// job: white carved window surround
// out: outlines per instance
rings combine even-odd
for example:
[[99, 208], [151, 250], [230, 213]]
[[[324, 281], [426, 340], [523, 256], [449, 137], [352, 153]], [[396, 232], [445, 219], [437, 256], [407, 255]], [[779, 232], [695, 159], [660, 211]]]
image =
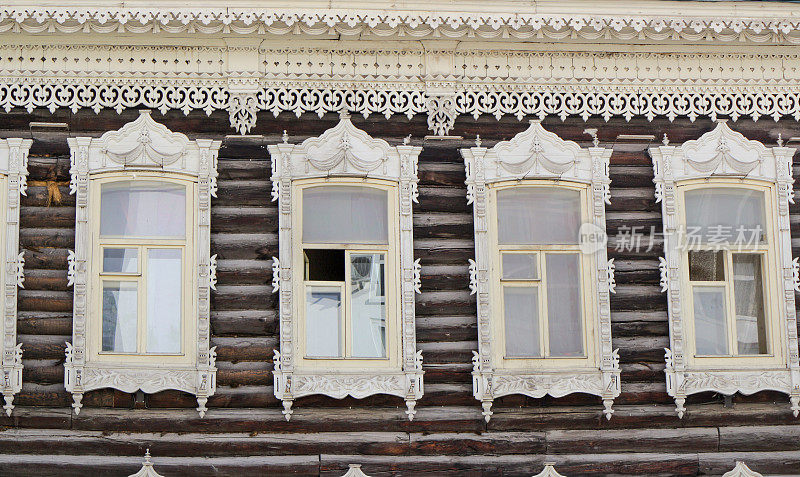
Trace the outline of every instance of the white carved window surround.
[[22, 345], [17, 343], [17, 289], [23, 286], [23, 269], [24, 263], [23, 252], [19, 252], [19, 228], [20, 196], [26, 193], [28, 172], [27, 168], [28, 152], [32, 143], [32, 139], [10, 138], [0, 141], [0, 189], [2, 193], [0, 200], [0, 210], [4, 211], [5, 223], [0, 229], [0, 243], [5, 244], [1, 252], [4, 266], [0, 272], [0, 280], [5, 286], [3, 305], [2, 338], [0, 349], [2, 360], [0, 364], [0, 389], [3, 395], [5, 412], [10, 416], [12, 412], [14, 395], [19, 392], [22, 386]]
[[788, 394], [795, 417], [800, 411], [800, 377], [794, 292], [800, 288], [797, 260], [792, 260], [789, 212], [789, 204], [794, 202], [792, 167], [793, 148], [765, 146], [730, 129], [723, 120], [714, 129], [680, 146], [665, 145], [651, 148], [657, 201], [662, 203], [665, 257], [661, 259], [661, 287], [667, 292], [671, 347], [665, 350], [667, 392], [675, 399], [678, 416], [683, 417], [687, 395], [709, 391], [730, 395], [737, 393], [752, 394], [766, 389]]
[[[531, 121], [531, 126], [508, 141], [500, 142], [492, 148], [478, 147], [460, 150], [466, 165], [468, 203], [473, 204], [476, 259], [470, 262], [470, 290], [477, 295], [479, 348], [473, 360], [473, 393], [482, 404], [486, 421], [490, 419], [493, 399], [519, 393], [539, 399], [547, 394], [558, 398], [577, 391], [599, 396], [603, 399], [605, 417], [611, 419], [613, 401], [620, 393], [618, 354], [612, 349], [609, 294], [614, 289], [613, 262], [608, 260], [605, 242], [605, 204], [609, 202], [609, 162], [612, 150], [596, 146], [585, 149], [544, 129], [539, 121]], [[558, 283], [567, 269], [572, 270], [579, 288], [571, 290], [577, 299], [571, 313], [580, 331], [561, 334], [561, 339], [548, 341], [545, 329], [549, 320], [556, 325], [560, 319], [548, 318], [547, 306], [558, 307], [563, 300], [546, 298], [552, 289], [570, 289], [570, 283]], [[513, 324], [506, 317], [521, 325], [511, 334], [504, 330]], [[580, 338], [563, 350], [561, 345], [576, 335]], [[537, 310], [522, 320], [517, 319], [523, 310]], [[530, 323], [538, 323], [538, 333], [531, 332]], [[505, 207], [510, 213], [510, 219], [503, 219]], [[514, 240], [513, 236], [521, 234], [526, 238]], [[557, 336], [558, 327], [550, 330]]]
[[171, 131], [152, 119], [149, 111], [141, 111], [139, 118], [116, 131], [107, 132], [98, 138], [84, 137], [68, 138], [71, 154], [71, 192], [77, 196], [75, 251], [70, 252], [68, 278], [74, 290], [73, 341], [67, 344], [65, 368], [65, 387], [73, 396], [75, 413], [80, 412], [83, 393], [97, 389], [112, 388], [131, 393], [140, 390], [148, 394], [170, 389], [196, 395], [200, 416], [205, 414], [208, 397], [214, 394], [216, 386], [215, 349], [210, 347], [210, 290], [216, 283], [216, 257], [210, 255], [210, 201], [216, 192], [217, 156], [222, 141], [206, 139], [189, 140], [185, 135]]
[[[280, 293], [280, 351], [276, 350], [273, 370], [275, 395], [283, 402], [285, 418], [291, 419], [293, 400], [307, 395], [322, 394], [339, 399], [348, 396], [360, 398], [376, 394], [394, 395], [405, 399], [409, 420], [414, 418], [416, 401], [423, 395], [422, 352], [416, 350], [415, 313], [415, 293], [419, 293], [419, 263], [413, 259], [412, 203], [417, 201], [417, 161], [421, 148], [405, 144], [392, 147], [385, 141], [373, 138], [352, 124], [349, 115], [342, 113], [340, 123], [318, 136], [297, 145], [289, 143], [285, 134], [283, 143], [268, 146], [272, 162], [272, 199], [279, 201], [279, 258], [273, 258], [273, 290]], [[315, 263], [336, 264], [326, 271]], [[369, 309], [370, 320], [363, 319], [366, 314], [358, 311]], [[370, 342], [362, 340], [365, 333], [373, 338]]]

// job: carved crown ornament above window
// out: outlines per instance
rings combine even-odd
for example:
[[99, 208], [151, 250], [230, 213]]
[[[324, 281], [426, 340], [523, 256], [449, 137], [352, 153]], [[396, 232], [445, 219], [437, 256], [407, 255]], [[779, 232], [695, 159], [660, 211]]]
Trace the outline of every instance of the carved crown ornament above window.
[[496, 320], [504, 320], [499, 290], [494, 284], [499, 266], [495, 259], [493, 236], [490, 231], [497, 228], [497, 212], [490, 214], [490, 188], [504, 183], [528, 184], [548, 182], [585, 186], [586, 203], [581, 206], [593, 227], [605, 236], [605, 204], [609, 202], [609, 164], [611, 149], [597, 147], [596, 130], [587, 130], [595, 139], [595, 146], [587, 149], [572, 141], [567, 141], [544, 129], [539, 121], [531, 121], [530, 127], [509, 141], [500, 142], [490, 149], [481, 146], [460, 150], [466, 165], [467, 202], [473, 206], [475, 230], [475, 261], [470, 260], [470, 289], [477, 297], [479, 350], [473, 358], [473, 394], [482, 403], [484, 419], [489, 422], [493, 400], [512, 393], [538, 398], [548, 395], [559, 398], [578, 391], [599, 396], [603, 399], [605, 417], [611, 418], [613, 401], [620, 393], [619, 357], [612, 347], [609, 294], [613, 286], [613, 261], [608, 260], [606, 247], [602, 245], [586, 252], [584, 267], [591, 267], [590, 280], [583, 280], [591, 289], [581, 293], [592, 293], [594, 306], [586, 308], [581, 312], [581, 321], [594, 330], [586, 342], [593, 352], [583, 351], [588, 355], [586, 362], [570, 367], [554, 367], [548, 357], [539, 359], [540, 365], [515, 366], [493, 351], [505, 346], [498, 336]]
[[[170, 389], [179, 390], [196, 395], [200, 416], [205, 415], [207, 398], [214, 394], [216, 386], [215, 349], [210, 347], [210, 290], [216, 282], [216, 259], [210, 255], [210, 198], [216, 195], [217, 155], [222, 141], [206, 139], [189, 140], [184, 134], [174, 132], [152, 119], [150, 111], [140, 111], [140, 117], [116, 131], [107, 132], [98, 138], [85, 137], [67, 138], [71, 152], [70, 191], [77, 196], [75, 251], [69, 252], [68, 283], [74, 290], [73, 331], [72, 342], [66, 344], [65, 387], [73, 396], [75, 413], [81, 412], [83, 393], [96, 389], [113, 388], [130, 393], [140, 390], [148, 394]], [[196, 334], [187, 339], [193, 343], [190, 350], [184, 350], [190, 363], [165, 363], [105, 360], [101, 361], [88, 351], [87, 342], [99, 339], [87, 332], [97, 313], [92, 295], [97, 295], [91, 264], [93, 222], [98, 215], [92, 212], [90, 196], [90, 182], [96, 174], [104, 173], [134, 179], [140, 171], [156, 178], [187, 178], [196, 184], [196, 196], [188, 202], [196, 206], [186, 217], [197, 217], [191, 226], [194, 239], [185, 249], [197, 275], [190, 282], [196, 285], [185, 303], [190, 303], [195, 315], [186, 318], [195, 321]]]
[[[665, 257], [660, 259], [662, 291], [667, 292], [670, 333], [670, 348], [665, 349], [667, 392], [675, 399], [678, 416], [682, 417], [685, 411], [684, 404], [688, 395], [708, 391], [731, 395], [736, 393], [751, 394], [764, 390], [780, 391], [789, 395], [793, 413], [796, 417], [800, 411], [800, 368], [794, 291], [800, 289], [797, 259], [792, 260], [789, 214], [789, 204], [794, 202], [792, 159], [796, 149], [781, 146], [768, 147], [733, 130], [722, 120], [716, 127], [699, 138], [677, 146], [669, 145], [666, 137], [663, 146], [651, 147], [649, 151], [653, 161], [656, 202], [661, 202], [664, 228]], [[692, 287], [684, 259], [689, 231], [684, 223], [683, 190], [694, 184], [700, 184], [696, 190], [703, 190], [701, 185], [722, 187], [740, 184], [767, 187], [767, 199], [775, 202], [775, 208], [766, 207], [766, 223], [773, 225], [765, 233], [774, 245], [769, 246], [772, 259], [763, 265], [765, 283], [777, 282], [773, 288], [764, 284], [763, 301], [768, 312], [767, 324], [772, 342], [771, 350], [750, 355], [742, 355], [730, 351], [731, 357], [721, 357], [713, 364], [704, 364], [696, 349], [699, 332], [695, 333], [695, 340], [686, 340], [687, 331], [696, 327], [698, 310], [689, 307]], [[774, 359], [768, 362], [761, 356], [769, 353]], [[737, 361], [750, 356], [751, 362]], [[736, 272], [739, 281], [744, 272]], [[726, 264], [727, 274], [734, 274]], [[697, 287], [710, 286], [706, 281]]]
[[[390, 146], [385, 140], [371, 138], [366, 132], [355, 127], [347, 113], [342, 112], [340, 122], [320, 135], [296, 145], [288, 143], [288, 137], [284, 132], [284, 143], [268, 146], [272, 169], [272, 199], [279, 201], [280, 256], [273, 259], [273, 291], [280, 293], [280, 351], [276, 350], [273, 370], [275, 396], [283, 402], [285, 418], [291, 419], [293, 400], [308, 395], [321, 394], [340, 399], [349, 396], [360, 398], [376, 394], [396, 395], [406, 400], [408, 419], [414, 419], [416, 401], [423, 396], [423, 376], [421, 351], [416, 350], [415, 294], [420, 292], [419, 262], [413, 258], [412, 203], [417, 201], [417, 160], [422, 148], [408, 145]], [[303, 263], [292, 266], [295, 250], [303, 240], [299, 230], [293, 230], [293, 225], [302, 212], [295, 207], [303, 193], [292, 185], [297, 180], [321, 179], [323, 183], [332, 179], [355, 179], [353, 184], [382, 181], [396, 184], [397, 197], [389, 200], [398, 202], [399, 216], [396, 226], [398, 242], [395, 246], [399, 253], [399, 262], [395, 276], [399, 277], [396, 326], [387, 325], [399, 338], [396, 350], [389, 349], [388, 357], [396, 355], [397, 365], [353, 367], [315, 365], [300, 354], [301, 345], [308, 338], [297, 331], [310, 322], [298, 315], [296, 303], [304, 300], [297, 281], [303, 279]], [[394, 289], [389, 281], [386, 289]]]
[[17, 342], [17, 298], [18, 288], [23, 288], [24, 274], [24, 251], [19, 252], [19, 230], [20, 196], [26, 195], [28, 168], [28, 153], [33, 141], [30, 139], [10, 138], [0, 140], [0, 182], [3, 186], [0, 199], [0, 206], [4, 207], [5, 221], [2, 225], [5, 242], [0, 250], [0, 259], [4, 264], [0, 276], [4, 284], [4, 298], [2, 302], [2, 323], [0, 327], [0, 388], [5, 402], [3, 408], [10, 417], [12, 412], [14, 395], [20, 391], [22, 386], [22, 344]]

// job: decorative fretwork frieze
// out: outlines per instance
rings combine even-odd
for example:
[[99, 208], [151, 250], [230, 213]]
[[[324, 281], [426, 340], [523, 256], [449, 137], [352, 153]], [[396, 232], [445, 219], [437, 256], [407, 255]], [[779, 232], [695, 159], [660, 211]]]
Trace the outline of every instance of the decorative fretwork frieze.
[[14, 407], [13, 403], [14, 395], [20, 391], [22, 386], [22, 344], [17, 342], [17, 302], [18, 288], [23, 288], [24, 274], [24, 251], [19, 251], [20, 196], [25, 194], [28, 171], [28, 153], [33, 141], [29, 139], [16, 138], [0, 139], [0, 175], [5, 178], [5, 189], [1, 191], [5, 201], [3, 232], [5, 241], [0, 249], [0, 259], [5, 263], [1, 273], [4, 289], [4, 295], [2, 307], [2, 322], [0, 326], [0, 390], [4, 399], [4, 411], [10, 416]]
[[228, 111], [232, 128], [243, 134], [253, 131], [259, 111], [273, 113], [290, 112], [298, 116], [308, 113], [320, 115], [345, 110], [367, 117], [375, 113], [383, 116], [427, 114], [431, 133], [448, 135], [459, 115], [527, 118], [556, 116], [562, 119], [575, 116], [585, 120], [593, 116], [605, 118], [620, 117], [629, 120], [635, 117], [676, 119], [682, 117], [690, 119], [728, 117], [735, 121], [741, 118], [757, 119], [767, 117], [776, 120], [786, 117], [800, 120], [800, 94], [796, 86], [737, 86], [712, 83], [705, 87], [613, 84], [601, 87], [583, 84], [539, 84], [511, 85], [501, 82], [486, 84], [464, 84], [451, 96], [427, 96], [425, 83], [390, 83], [374, 82], [359, 84], [321, 81], [313, 82], [272, 82], [264, 80], [255, 95], [231, 93], [224, 81], [198, 78], [193, 80], [108, 78], [89, 78], [78, 75], [58, 78], [33, 78], [24, 76], [0, 77], [0, 107], [7, 112], [16, 107], [31, 111], [36, 108], [80, 110], [89, 109], [95, 112], [110, 109], [120, 112], [126, 109], [146, 108], [161, 111], [179, 110], [186, 114], [198, 109], [210, 115], [216, 110]]
[[766, 18], [761, 14], [728, 17], [703, 14], [640, 15], [611, 13], [597, 14], [588, 12], [536, 14], [516, 11], [487, 13], [449, 11], [434, 4], [427, 11], [346, 8], [330, 9], [310, 9], [301, 4], [297, 8], [231, 7], [212, 7], [171, 9], [152, 7], [100, 7], [6, 6], [0, 9], [0, 32], [41, 34], [46, 33], [142, 34], [273, 35], [341, 36], [354, 38], [366, 36], [420, 38], [462, 38], [554, 41], [604, 41], [697, 42], [800, 43], [800, 21], [788, 16], [784, 18]]

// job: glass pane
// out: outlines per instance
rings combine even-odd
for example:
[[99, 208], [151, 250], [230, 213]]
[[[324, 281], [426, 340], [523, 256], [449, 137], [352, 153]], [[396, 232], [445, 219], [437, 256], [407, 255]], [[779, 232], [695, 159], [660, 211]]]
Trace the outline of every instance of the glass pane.
[[132, 353], [137, 351], [137, 282], [115, 281], [103, 281], [102, 308], [102, 351]]
[[138, 249], [134, 248], [103, 248], [103, 272], [108, 273], [138, 273]]
[[533, 253], [502, 253], [502, 278], [506, 280], [533, 280], [538, 279], [538, 267], [537, 254]]
[[305, 268], [304, 279], [312, 281], [345, 281], [345, 251], [342, 249], [305, 249], [304, 254]]
[[689, 265], [689, 279], [692, 281], [724, 281], [724, 252], [720, 251], [688, 251]]
[[303, 189], [303, 243], [388, 243], [388, 191], [370, 187], [348, 186], [322, 186]]
[[582, 312], [579, 255], [573, 253], [569, 254], [546, 254], [547, 300], [550, 356], [565, 357], [583, 356]]
[[360, 254], [352, 253], [350, 257], [351, 288], [350, 292], [351, 304], [352, 335], [353, 345], [352, 356], [360, 358], [384, 358], [387, 354], [386, 308], [385, 289], [385, 254]]
[[101, 206], [100, 233], [104, 236], [180, 237], [185, 237], [186, 209], [186, 186], [172, 183], [153, 181], [122, 181], [102, 184], [101, 189]]
[[708, 287], [704, 286], [695, 286], [693, 289], [694, 311], [696, 343], [696, 354], [708, 356], [728, 355], [725, 297], [725, 288], [721, 286]]
[[764, 354], [768, 353], [764, 307], [761, 262], [761, 256], [757, 254], [733, 254], [734, 297], [735, 301], [738, 354], [743, 355]]
[[182, 285], [182, 249], [170, 248], [168, 249], [149, 249], [147, 255], [147, 353], [181, 353]]
[[579, 239], [579, 231], [581, 220], [580, 192], [576, 190], [551, 187], [515, 187], [498, 191], [497, 196], [498, 224], [498, 239], [500, 244], [577, 244]]
[[341, 357], [342, 327], [341, 323], [342, 305], [341, 287], [335, 286], [310, 285], [306, 284], [306, 355], [310, 357]]
[[707, 242], [726, 243], [759, 243], [766, 234], [764, 196], [762, 191], [740, 188], [715, 187], [690, 190], [685, 192], [685, 202], [687, 234], [687, 239], [691, 240], [693, 235]]
[[505, 347], [506, 357], [527, 358], [541, 357], [539, 339], [539, 304], [538, 287], [516, 287], [504, 286], [503, 291], [505, 327]]

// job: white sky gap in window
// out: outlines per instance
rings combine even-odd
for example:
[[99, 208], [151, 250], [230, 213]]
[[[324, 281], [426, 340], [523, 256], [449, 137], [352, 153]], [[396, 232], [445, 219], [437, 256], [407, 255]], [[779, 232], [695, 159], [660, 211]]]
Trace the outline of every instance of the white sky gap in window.
[[466, 165], [468, 203], [473, 204], [475, 237], [475, 260], [470, 262], [470, 290], [477, 295], [479, 349], [473, 360], [473, 390], [475, 398], [482, 403], [484, 420], [490, 421], [493, 399], [512, 394], [521, 394], [537, 398], [547, 395], [559, 397], [578, 391], [602, 397], [605, 417], [611, 419], [613, 399], [620, 394], [618, 354], [612, 349], [609, 294], [613, 287], [613, 263], [607, 259], [605, 225], [605, 205], [609, 200], [609, 181], [608, 171], [611, 149], [598, 147], [595, 130], [586, 130], [594, 138], [595, 147], [583, 148], [544, 129], [539, 121], [533, 121], [527, 130], [488, 149], [480, 146], [460, 150]]
[[422, 355], [416, 348], [415, 313], [415, 293], [419, 293], [419, 264], [413, 257], [412, 203], [417, 201], [417, 160], [422, 148], [405, 144], [392, 147], [385, 141], [373, 138], [353, 125], [348, 114], [342, 112], [339, 124], [317, 137], [308, 139], [299, 145], [290, 144], [285, 133], [283, 143], [269, 146], [272, 165], [273, 200], [279, 200], [279, 258], [273, 257], [273, 290], [280, 293], [280, 351], [276, 350], [273, 370], [275, 396], [283, 402], [285, 418], [290, 420], [294, 400], [307, 395], [322, 394], [341, 399], [348, 396], [360, 398], [376, 394], [396, 395], [406, 400], [408, 419], [414, 419], [416, 401], [423, 395]]

